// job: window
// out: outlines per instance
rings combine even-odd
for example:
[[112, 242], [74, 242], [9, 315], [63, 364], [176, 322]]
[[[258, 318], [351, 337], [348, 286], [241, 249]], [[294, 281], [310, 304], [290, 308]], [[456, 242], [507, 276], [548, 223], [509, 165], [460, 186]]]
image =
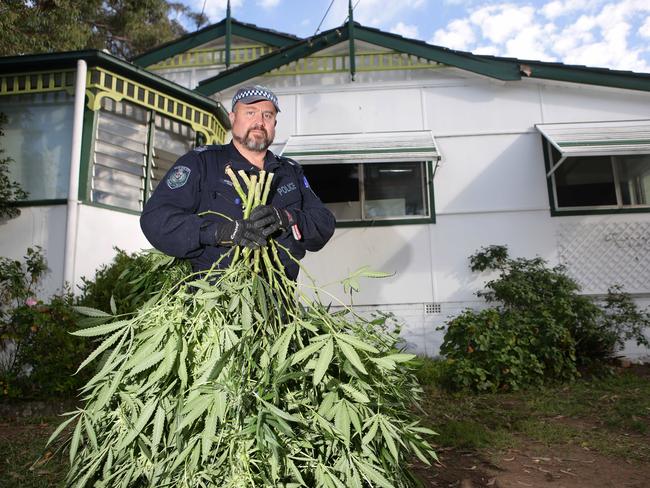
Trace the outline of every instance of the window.
[[427, 180], [428, 171], [426, 162], [397, 162], [393, 163], [329, 164], [310, 164], [303, 167], [306, 176], [310, 185], [325, 204], [335, 215], [339, 222], [424, 218], [431, 218]]
[[174, 120], [128, 102], [117, 102], [108, 98], [103, 98], [97, 126], [91, 178], [91, 201], [115, 207], [136, 211], [141, 211], [145, 202], [167, 171], [179, 157], [192, 148], [195, 134], [191, 128]]
[[73, 115], [73, 97], [63, 91], [45, 93], [0, 96], [0, 112], [7, 114], [7, 122], [4, 126], [5, 135], [2, 139], [2, 145], [5, 151], [4, 156], [12, 158], [14, 162], [10, 166], [10, 179], [17, 181], [28, 194], [28, 201], [58, 200], [67, 198], [69, 186]]
[[325, 204], [335, 215], [338, 223], [389, 223], [429, 221], [433, 218], [431, 191], [433, 167], [431, 162], [439, 160], [438, 151], [430, 131], [400, 132], [359, 134], [336, 134], [291, 136], [282, 154], [300, 161], [310, 185]]
[[[556, 210], [571, 210], [583, 208], [621, 208], [650, 207], [650, 153], [639, 155], [613, 156], [571, 156], [565, 158], [551, 176], [555, 199]], [[560, 153], [551, 146], [552, 162], [555, 166], [560, 160]]]
[[650, 130], [650, 120], [544, 124], [536, 125], [543, 136], [550, 189], [552, 194], [552, 206], [557, 211], [650, 209], [650, 140], [646, 137]]

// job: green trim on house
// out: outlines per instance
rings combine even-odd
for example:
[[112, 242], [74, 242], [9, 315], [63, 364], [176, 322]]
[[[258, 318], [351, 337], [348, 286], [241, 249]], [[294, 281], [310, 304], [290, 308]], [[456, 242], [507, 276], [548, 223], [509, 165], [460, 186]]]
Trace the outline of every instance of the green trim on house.
[[67, 199], [46, 199], [44, 200], [27, 200], [15, 202], [6, 202], [6, 205], [10, 207], [22, 207], [45, 206], [52, 206], [67, 205]]
[[[548, 175], [549, 171], [551, 170], [552, 164], [550, 159], [551, 157], [548, 150], [548, 143], [545, 137], [541, 134], [541, 139], [543, 154], [545, 170], [545, 175]], [[553, 187], [553, 175], [546, 177], [547, 190], [548, 194], [549, 202], [549, 208], [552, 217], [555, 207]]]
[[379, 46], [420, 57], [432, 61], [455, 67], [500, 80], [508, 81], [521, 79], [518, 63], [509, 60], [493, 60], [487, 61], [473, 54], [432, 45], [426, 43], [422, 41], [407, 39], [398, 35], [384, 32], [356, 24], [355, 33], [357, 39]]
[[[397, 35], [366, 27], [354, 22], [351, 27], [354, 39], [371, 43], [378, 46], [408, 54], [439, 63], [449, 65], [501, 80], [517, 80], [521, 78], [518, 64], [513, 61], [488, 61], [471, 54], [430, 45], [422, 41], [410, 40]], [[325, 31], [317, 36], [301, 41], [255, 60], [224, 71], [214, 77], [201, 81], [195, 91], [206, 96], [243, 82], [342, 42], [350, 40], [350, 25], [345, 25]]]
[[610, 69], [568, 65], [536, 61], [514, 60], [530, 69], [530, 77], [551, 80], [611, 87], [618, 88], [645, 91], [650, 91], [650, 74], [627, 71], [610, 70]]
[[415, 218], [411, 217], [387, 219], [368, 220], [340, 221], [336, 221], [336, 228], [350, 228], [373, 227], [380, 227], [404, 225], [413, 225], [436, 224], [436, 218], [434, 192], [434, 175], [437, 162], [425, 161], [427, 172], [426, 179], [428, 187], [428, 200], [430, 216], [426, 217], [419, 217]]
[[551, 216], [555, 217], [570, 216], [581, 216], [598, 215], [623, 214], [650, 213], [650, 207], [631, 207], [629, 208], [596, 209], [574, 210], [559, 210], [551, 209]]
[[312, 151], [284, 152], [283, 156], [300, 158], [301, 156], [324, 155], [349, 154], [385, 154], [421, 152], [428, 154], [432, 152], [433, 147], [417, 147], [415, 148], [407, 147], [401, 148], [377, 148], [353, 150], [324, 150], [320, 151], [316, 150]]
[[[174, 56], [205, 44], [211, 41], [226, 36], [226, 18], [219, 22], [159, 46], [148, 52], [135, 57], [131, 60], [136, 66], [147, 67]], [[240, 22], [231, 17], [231, 34], [278, 48], [288, 46], [301, 39], [296, 36], [261, 28], [254, 25]]]
[[601, 146], [624, 145], [643, 145], [650, 144], [650, 139], [640, 139], [636, 140], [605, 140], [597, 141], [589, 140], [581, 141], [561, 142], [557, 142], [558, 146], [563, 147], [570, 147], [593, 146]]
[[84, 112], [82, 135], [82, 140], [80, 158], [79, 184], [78, 193], [78, 199], [84, 203], [90, 200], [92, 158], [94, 153], [94, 148], [98, 111], [92, 111], [85, 105]]
[[228, 129], [230, 125], [227, 112], [221, 104], [192, 90], [183, 87], [143, 68], [134, 65], [109, 54], [96, 50], [83, 50], [57, 53], [0, 57], [0, 74], [22, 74], [47, 71], [58, 71], [76, 69], [77, 60], [85, 60], [89, 68], [102, 68], [159, 91], [197, 107], [215, 114], [221, 124]]

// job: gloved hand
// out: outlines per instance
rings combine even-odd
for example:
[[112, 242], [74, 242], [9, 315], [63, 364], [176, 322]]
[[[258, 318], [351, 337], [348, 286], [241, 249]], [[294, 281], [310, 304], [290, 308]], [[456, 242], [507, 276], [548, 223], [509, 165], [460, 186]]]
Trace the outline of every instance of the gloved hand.
[[255, 249], [266, 245], [266, 240], [260, 229], [253, 224], [253, 222], [247, 219], [239, 219], [241, 220], [229, 221], [219, 225], [215, 233], [216, 244], [229, 246], [236, 245]]
[[260, 229], [262, 234], [265, 238], [280, 229], [285, 230], [289, 228], [296, 223], [291, 213], [285, 209], [281, 209], [270, 205], [263, 205], [253, 209], [250, 215], [249, 219], [257, 229]]

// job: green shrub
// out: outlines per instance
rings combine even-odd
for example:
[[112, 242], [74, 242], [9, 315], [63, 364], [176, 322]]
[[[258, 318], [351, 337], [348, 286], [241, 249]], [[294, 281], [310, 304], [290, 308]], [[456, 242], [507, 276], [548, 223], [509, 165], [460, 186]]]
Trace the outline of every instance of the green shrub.
[[88, 378], [88, 372], [84, 371], [78, 375], [74, 375], [79, 363], [89, 354], [89, 345], [86, 339], [70, 334], [78, 329], [77, 323], [78, 317], [73, 308], [73, 298], [71, 294], [52, 297], [49, 303], [39, 302], [33, 306], [23, 305], [13, 310], [11, 320], [3, 325], [3, 336], [11, 338], [13, 357], [12, 365], [3, 372], [4, 393], [5, 397], [34, 398], [64, 397], [73, 395]]
[[616, 287], [610, 289], [602, 309], [589, 298], [579, 295], [579, 285], [568, 276], [562, 266], [551, 267], [542, 259], [509, 258], [506, 246], [491, 246], [481, 250], [469, 258], [472, 271], [497, 271], [497, 277], [487, 282], [485, 290], [478, 292], [492, 307], [480, 312], [468, 310], [449, 322], [441, 350], [447, 359], [447, 367], [441, 381], [453, 388], [467, 388], [478, 391], [514, 390], [527, 386], [556, 381], [569, 381], [577, 377], [581, 369], [602, 367], [622, 348], [625, 340], [636, 339], [637, 343], [648, 345], [642, 329], [650, 324], [648, 313], [640, 311], [629, 296]]
[[111, 263], [102, 266], [97, 270], [93, 280], [82, 278], [83, 282], [79, 304], [85, 306], [98, 309], [108, 313], [119, 314], [128, 314], [133, 313], [155, 294], [177, 283], [190, 272], [188, 263], [163, 254], [154, 250], [138, 253], [129, 254], [115, 247], [116, 255]]
[[43, 277], [47, 271], [47, 262], [39, 247], [29, 248], [23, 262], [0, 257], [0, 379], [2, 383], [1, 396], [5, 398], [39, 398], [72, 395], [86, 379], [86, 373], [72, 377], [78, 364], [88, 353], [87, 340], [69, 334], [77, 329], [77, 317], [73, 309], [73, 296], [68, 293], [54, 297], [47, 303], [37, 300], [35, 294]]

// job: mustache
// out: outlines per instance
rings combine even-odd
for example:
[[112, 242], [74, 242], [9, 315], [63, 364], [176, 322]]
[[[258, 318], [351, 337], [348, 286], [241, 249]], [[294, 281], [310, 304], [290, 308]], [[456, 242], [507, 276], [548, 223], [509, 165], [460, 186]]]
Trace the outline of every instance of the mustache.
[[252, 130], [259, 130], [263, 132], [266, 137], [268, 137], [268, 134], [264, 126], [258, 126], [260, 125], [251, 127], [248, 129], [245, 137], [248, 138]]

